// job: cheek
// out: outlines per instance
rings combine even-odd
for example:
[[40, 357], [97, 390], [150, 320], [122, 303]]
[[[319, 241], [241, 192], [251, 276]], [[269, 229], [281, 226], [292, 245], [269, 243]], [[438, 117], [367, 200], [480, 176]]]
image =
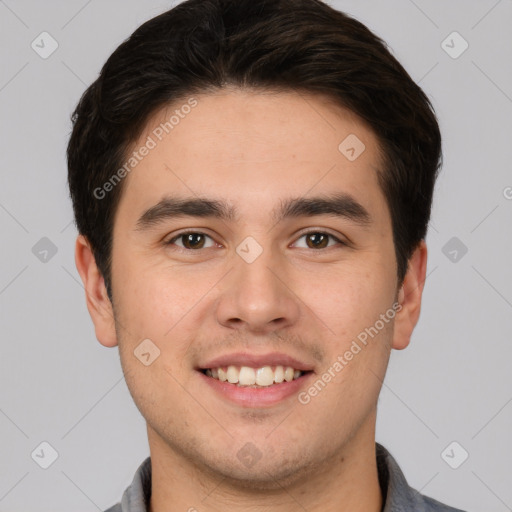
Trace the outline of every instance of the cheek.
[[392, 304], [394, 289], [393, 272], [378, 265], [364, 265], [360, 262], [341, 265], [336, 269], [332, 267], [329, 269], [318, 271], [314, 277], [308, 278], [303, 275], [298, 277], [301, 283], [299, 296], [304, 297], [306, 303], [334, 332], [336, 336], [351, 335], [358, 334], [353, 331], [373, 324]]
[[[132, 379], [134, 389], [159, 389], [163, 386], [169, 389], [174, 388], [176, 381], [172, 378], [171, 373], [182, 383], [190, 377], [189, 370], [190, 352], [198, 333], [202, 333], [205, 317], [212, 314], [211, 298], [208, 293], [219, 279], [218, 274], [194, 272], [191, 266], [183, 269], [172, 268], [168, 265], [150, 266], [132, 259], [130, 265], [119, 266], [119, 275], [123, 275], [123, 279], [118, 286], [119, 349], [123, 367], [134, 372]], [[154, 372], [144, 372], [141, 363], [133, 354], [145, 339], [150, 339], [159, 350], [158, 357], [150, 367], [155, 366]], [[179, 387], [173, 390], [178, 394], [183, 390]]]
[[[188, 374], [185, 370], [187, 350], [191, 339], [184, 330], [187, 313], [197, 300], [178, 290], [182, 290], [182, 285], [176, 277], [166, 276], [164, 272], [141, 271], [141, 266], [137, 269], [124, 267], [125, 279], [118, 287], [120, 298], [118, 306], [119, 321], [117, 326], [120, 358], [127, 385], [135, 403], [143, 416], [153, 422], [158, 422], [159, 418], [165, 418], [169, 428], [176, 423], [173, 418], [172, 409], [179, 404], [179, 408], [185, 408], [184, 401], [183, 385], [187, 385]], [[150, 357], [143, 357], [148, 352]]]
[[120, 314], [120, 319], [130, 327], [130, 331], [133, 336], [158, 340], [164, 340], [172, 334], [174, 328], [186, 315], [201, 296], [201, 286], [199, 280], [187, 279], [176, 269], [148, 267], [144, 262], [133, 259], [129, 263], [124, 262], [118, 266], [117, 271], [116, 301]]

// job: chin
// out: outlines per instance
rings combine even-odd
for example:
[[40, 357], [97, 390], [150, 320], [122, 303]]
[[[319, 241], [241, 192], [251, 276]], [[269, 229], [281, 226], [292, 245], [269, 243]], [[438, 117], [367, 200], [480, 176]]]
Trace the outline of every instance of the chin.
[[223, 486], [228, 485], [239, 488], [261, 492], [282, 492], [282, 488], [307, 480], [317, 467], [316, 461], [308, 461], [304, 456], [303, 450], [299, 450], [297, 454], [284, 455], [281, 449], [278, 453], [273, 450], [271, 459], [262, 454], [260, 459], [254, 462], [251, 467], [245, 467], [235, 455], [235, 460], [232, 458], [216, 457], [214, 461], [205, 462], [209, 472], [216, 476], [223, 475]]

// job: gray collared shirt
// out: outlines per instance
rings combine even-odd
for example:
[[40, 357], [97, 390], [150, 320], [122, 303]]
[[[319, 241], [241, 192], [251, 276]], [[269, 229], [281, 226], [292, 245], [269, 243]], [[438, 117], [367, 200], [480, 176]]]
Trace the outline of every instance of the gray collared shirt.
[[[377, 466], [380, 485], [382, 490], [384, 507], [382, 512], [465, 512], [460, 509], [453, 508], [429, 497], [422, 495], [417, 491], [409, 486], [402, 471], [393, 457], [382, 445], [376, 443]], [[147, 512], [147, 507], [151, 493], [151, 467], [150, 456], [138, 468], [131, 484], [125, 491], [120, 502], [104, 512]]]

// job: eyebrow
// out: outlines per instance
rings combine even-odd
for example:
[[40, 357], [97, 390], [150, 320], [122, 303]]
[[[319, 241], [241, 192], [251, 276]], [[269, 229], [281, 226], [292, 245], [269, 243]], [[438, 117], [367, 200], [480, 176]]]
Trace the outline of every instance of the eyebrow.
[[[275, 224], [287, 219], [305, 216], [309, 217], [321, 215], [328, 215], [346, 219], [363, 227], [367, 226], [372, 223], [372, 218], [367, 209], [348, 193], [338, 193], [338, 194], [304, 198], [305, 197], [289, 198], [281, 201], [279, 206], [271, 212], [271, 218]], [[192, 197], [179, 197], [167, 196], [146, 210], [139, 218], [136, 223], [135, 231], [143, 231], [155, 226], [167, 220], [184, 217], [215, 218], [230, 222], [237, 222], [238, 216], [236, 207], [222, 200]]]

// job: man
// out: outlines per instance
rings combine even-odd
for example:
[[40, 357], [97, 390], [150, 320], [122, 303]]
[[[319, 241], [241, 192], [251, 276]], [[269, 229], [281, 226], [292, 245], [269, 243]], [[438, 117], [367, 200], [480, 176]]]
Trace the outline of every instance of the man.
[[391, 349], [405, 349], [419, 317], [427, 257], [425, 241], [434, 185], [441, 161], [441, 140], [436, 117], [426, 96], [376, 36], [359, 22], [317, 0], [188, 0], [144, 24], [110, 56], [97, 80], [86, 90], [73, 116], [73, 130], [68, 149], [69, 183], [78, 231], [76, 259], [97, 338], [106, 347], [118, 346], [127, 386], [147, 425], [150, 453], [119, 503], [108, 510], [116, 512], [213, 511], [456, 511], [410, 488], [392, 455], [375, 440], [376, 408]]

